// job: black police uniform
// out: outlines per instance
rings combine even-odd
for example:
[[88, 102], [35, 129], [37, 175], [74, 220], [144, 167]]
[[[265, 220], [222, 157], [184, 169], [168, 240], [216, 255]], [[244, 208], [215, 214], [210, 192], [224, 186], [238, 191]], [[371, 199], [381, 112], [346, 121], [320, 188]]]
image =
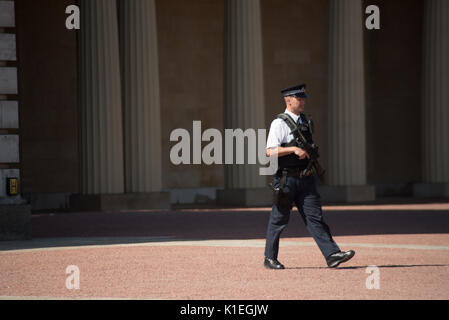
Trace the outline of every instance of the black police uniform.
[[[334, 253], [340, 252], [340, 249], [332, 238], [329, 227], [323, 220], [320, 198], [316, 188], [315, 177], [312, 175], [301, 177], [297, 174], [293, 174], [287, 173], [282, 191], [286, 200], [279, 207], [275, 204], [273, 205], [269, 220], [266, 238], [265, 257], [269, 259], [277, 260], [279, 248], [279, 240], [282, 232], [288, 224], [292, 206], [296, 205], [309, 232], [317, 244], [326, 259]], [[273, 187], [278, 188], [280, 184], [283, 170], [287, 169], [291, 172], [299, 172], [307, 168], [309, 159], [300, 159], [296, 154], [290, 154], [279, 158], [279, 168], [272, 183]], [[301, 131], [309, 143], [313, 143], [311, 130], [304, 115], [300, 113], [301, 125]], [[294, 94], [300, 97], [306, 98], [305, 90], [305, 85], [301, 85], [283, 90], [282, 93], [286, 96]], [[294, 138], [291, 142], [280, 146], [298, 146]]]

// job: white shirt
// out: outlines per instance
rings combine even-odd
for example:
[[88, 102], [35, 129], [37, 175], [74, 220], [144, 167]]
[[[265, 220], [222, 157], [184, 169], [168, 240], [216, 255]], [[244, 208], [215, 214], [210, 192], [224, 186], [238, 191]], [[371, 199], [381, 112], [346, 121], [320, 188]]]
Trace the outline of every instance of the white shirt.
[[[277, 118], [272, 121], [270, 128], [266, 146], [267, 149], [272, 148], [276, 148], [282, 145], [281, 144], [290, 142], [294, 138], [289, 127], [284, 120]], [[291, 112], [286, 109], [285, 112], [292, 117], [292, 119], [297, 123], [299, 116]]]

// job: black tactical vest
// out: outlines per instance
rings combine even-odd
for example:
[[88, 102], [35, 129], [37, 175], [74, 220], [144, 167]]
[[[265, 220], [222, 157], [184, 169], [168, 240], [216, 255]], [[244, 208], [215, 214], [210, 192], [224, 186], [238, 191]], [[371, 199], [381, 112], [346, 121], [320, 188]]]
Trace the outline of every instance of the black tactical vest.
[[[298, 168], [302, 170], [306, 169], [310, 159], [301, 159], [295, 154], [293, 153], [288, 155], [284, 156], [278, 158], [278, 163], [279, 169], [288, 168]], [[300, 115], [302, 122], [299, 126], [301, 131], [301, 132], [307, 141], [311, 144], [313, 144], [312, 135], [312, 131], [306, 118], [304, 114]], [[300, 147], [295, 138], [288, 143], [281, 144], [281, 147], [289, 147], [293, 146]]]

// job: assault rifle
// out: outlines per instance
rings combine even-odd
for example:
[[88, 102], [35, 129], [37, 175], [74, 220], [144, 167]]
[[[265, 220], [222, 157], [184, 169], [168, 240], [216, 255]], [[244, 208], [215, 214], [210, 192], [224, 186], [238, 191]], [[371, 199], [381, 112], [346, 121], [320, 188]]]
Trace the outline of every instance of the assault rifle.
[[277, 116], [282, 119], [287, 123], [291, 130], [291, 132], [299, 147], [305, 151], [306, 151], [310, 158], [309, 163], [307, 167], [303, 172], [305, 174], [311, 170], [313, 170], [313, 173], [317, 175], [319, 179], [323, 182], [324, 180], [325, 169], [321, 166], [317, 160], [319, 156], [318, 151], [318, 146], [309, 143], [301, 132], [300, 128], [293, 120], [290, 116], [284, 113]]

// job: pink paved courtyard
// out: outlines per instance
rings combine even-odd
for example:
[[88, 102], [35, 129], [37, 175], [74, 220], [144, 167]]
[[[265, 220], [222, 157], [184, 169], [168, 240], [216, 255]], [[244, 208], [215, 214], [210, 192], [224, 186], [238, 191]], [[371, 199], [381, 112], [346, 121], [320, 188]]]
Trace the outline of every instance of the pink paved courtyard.
[[[50, 213], [33, 215], [33, 241], [0, 242], [0, 299], [147, 299], [244, 300], [359, 299], [449, 299], [449, 203], [435, 203], [431, 204], [348, 206], [324, 206], [324, 216], [341, 250], [355, 249], [357, 255], [353, 259], [336, 269], [329, 269], [318, 248], [308, 234], [299, 214], [292, 214], [289, 225], [282, 235], [279, 260], [286, 266], [286, 270], [268, 270], [263, 268], [264, 239], [270, 208], [184, 210], [137, 212], [122, 212]], [[66, 268], [73, 265], [79, 268], [79, 289], [68, 289]], [[377, 274], [377, 288], [369, 288], [373, 278]]]

